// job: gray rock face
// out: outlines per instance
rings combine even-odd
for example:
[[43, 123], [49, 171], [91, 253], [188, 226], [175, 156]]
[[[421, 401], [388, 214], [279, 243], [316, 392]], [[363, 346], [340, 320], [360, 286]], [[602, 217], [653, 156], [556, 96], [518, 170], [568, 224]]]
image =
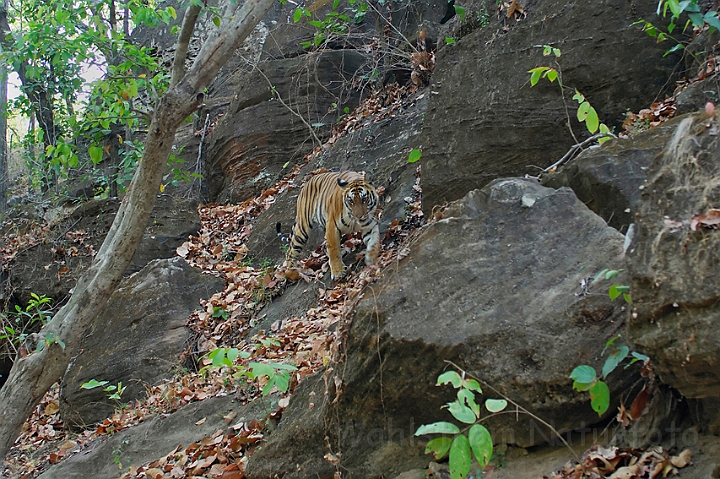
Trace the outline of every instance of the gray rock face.
[[[249, 422], [254, 419], [261, 419], [266, 412], [267, 402], [258, 401], [245, 406], [239, 405], [232, 396], [227, 396], [208, 399], [186, 405], [169, 416], [155, 416], [138, 425], [97, 441], [90, 450], [79, 453], [50, 468], [38, 477], [45, 479], [60, 479], [115, 478], [127, 473], [130, 466], [138, 466], [157, 459], [181, 445], [185, 447], [220, 430], [225, 430], [229, 427], [222, 417], [232, 412], [237, 413], [236, 422]], [[114, 461], [116, 457], [123, 466], [121, 470]], [[206, 419], [198, 425], [199, 419]]]
[[[601, 285], [586, 296], [578, 296], [581, 281], [605, 267], [620, 267], [623, 236], [585, 207], [569, 189], [551, 190], [526, 179], [499, 180], [449, 206], [444, 219], [426, 226], [396, 270], [379, 281], [358, 305], [345, 347], [347, 359], [335, 369], [342, 388], [336, 403], [331, 405], [336, 392], [331, 386], [326, 397], [323, 388], [334, 380], [307, 379], [284, 415], [279, 432], [270, 437], [268, 445], [251, 458], [247, 477], [257, 478], [294, 470], [297, 464], [304, 464], [303, 473], [290, 473], [290, 478], [332, 474], [322, 458], [326, 451], [323, 435], [329, 435], [332, 449], [343, 453], [342, 465], [360, 477], [394, 473], [414, 467], [423, 458], [412, 436], [418, 425], [451, 418], [440, 407], [451, 398], [450, 388], [435, 388], [435, 380], [449, 359], [562, 430], [598, 421], [586, 397], [573, 391], [568, 375], [579, 363], [599, 367], [605, 341], [624, 328], [624, 304], [611, 302]], [[507, 415], [494, 418], [488, 424], [497, 441], [529, 446], [548, 440], [550, 434], [528, 418]], [[613, 392], [635, 379], [627, 371], [619, 377], [609, 376]], [[392, 461], [367, 460], [371, 457], [392, 457]]]
[[[530, 87], [528, 69], [553, 63], [535, 46], [549, 44], [562, 50], [560, 59], [564, 85], [578, 89], [598, 111], [601, 119], [611, 125], [619, 125], [626, 110], [637, 111], [648, 106], [663, 89], [677, 62], [676, 58], [662, 56], [667, 47], [657, 43], [631, 24], [639, 18], [656, 19], [657, 1], [647, 0], [619, 4], [610, 0], [568, 3], [562, 0], [546, 0], [527, 7], [528, 17], [514, 24], [507, 33], [497, 36], [494, 28], [479, 29], [462, 38], [451, 48], [446, 47], [438, 55], [430, 89], [437, 93], [431, 97], [423, 133], [423, 174], [424, 208], [426, 215], [437, 205], [457, 199], [499, 177], [537, 174], [537, 167], [545, 167], [560, 158], [574, 142], [567, 129], [567, 117], [557, 84], [543, 80], [534, 87]], [[574, 117], [576, 101], [566, 97], [574, 131], [580, 136], [585, 129]]]
[[[332, 125], [346, 106], [352, 109], [359, 103], [360, 93], [347, 88], [355, 75], [361, 75], [365, 64], [363, 55], [353, 51], [326, 51], [293, 58], [266, 62], [259, 66], [263, 73], [256, 71], [246, 77], [224, 117], [208, 137], [210, 197], [222, 201], [239, 202], [257, 194], [276, 181], [283, 172], [284, 164], [300, 160], [315, 147], [309, 127], [297, 116], [301, 115], [320, 137], [327, 136]], [[273, 98], [272, 86], [287, 105]]]
[[633, 313], [628, 326], [629, 337], [653, 360], [662, 381], [676, 388], [687, 398], [720, 398], [720, 329], [718, 325], [720, 297], [720, 232], [716, 229], [699, 228], [693, 232], [687, 225], [692, 218], [720, 205], [720, 142], [718, 138], [718, 120], [698, 114], [682, 119], [666, 145], [664, 153], [651, 166], [636, 217], [637, 233], [628, 255], [633, 301]]
[[[17, 256], [11, 270], [11, 281], [16, 290], [16, 296], [22, 305], [26, 304], [32, 292], [52, 298], [56, 304], [64, 300], [80, 276], [91, 263], [92, 257], [88, 255], [88, 246], [97, 252], [102, 244], [118, 209], [119, 202], [115, 199], [88, 202], [77, 209], [69, 216], [54, 226], [48, 237], [56, 239], [26, 250]], [[144, 235], [126, 274], [137, 272], [153, 259], [174, 257], [177, 247], [187, 240], [188, 236], [200, 230], [200, 220], [196, 210], [197, 203], [192, 200], [175, 198], [161, 194], [157, 199]], [[68, 271], [60, 273], [65, 266]]]
[[544, 176], [541, 184], [555, 188], [566, 186], [572, 188], [577, 197], [611, 226], [624, 233], [634, 220], [635, 213], [639, 207], [642, 186], [646, 181], [648, 169], [657, 155], [663, 150], [668, 137], [677, 126], [678, 120], [674, 119], [649, 130], [638, 134], [635, 138], [611, 140], [598, 147], [586, 150], [570, 163], [562, 168], [557, 173]]
[[199, 307], [199, 300], [210, 296], [224, 287], [222, 279], [203, 274], [191, 267], [181, 258], [155, 261], [139, 272], [124, 280], [112, 296], [104, 312], [105, 326], [102, 331], [89, 331], [81, 348], [83, 352], [70, 365], [61, 383], [60, 410], [63, 420], [70, 426], [85, 426], [102, 420], [111, 414], [115, 405], [100, 388], [88, 390], [79, 388], [83, 383], [92, 379], [109, 381], [112, 385], [121, 381], [127, 388], [122, 397], [123, 402], [144, 396], [146, 384], [155, 384], [164, 378], [171, 377], [175, 368], [180, 365], [179, 354], [185, 349], [190, 332], [184, 325], [191, 313]]

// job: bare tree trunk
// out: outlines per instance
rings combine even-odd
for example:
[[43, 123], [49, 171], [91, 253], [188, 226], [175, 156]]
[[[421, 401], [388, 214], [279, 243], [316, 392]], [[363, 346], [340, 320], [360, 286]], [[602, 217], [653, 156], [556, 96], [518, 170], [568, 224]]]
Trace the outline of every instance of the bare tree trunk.
[[[53, 383], [61, 378], [72, 358], [79, 353], [78, 346], [83, 337], [102, 334], [106, 327], [102, 311], [129, 263], [143, 234], [161, 182], [163, 169], [168, 157], [177, 127], [202, 103], [202, 92], [221, 67], [249, 34], [273, 4], [274, 0], [247, 0], [228, 25], [223, 25], [221, 33], [202, 49], [188, 73], [160, 100], [151, 122], [142, 159], [133, 179], [131, 186], [93, 263], [80, 279], [70, 300], [40, 332], [39, 337], [49, 342], [42, 350], [16, 360], [5, 385], [0, 391], [0, 457], [4, 458], [33, 409]], [[64, 343], [65, 347], [52, 340], [57, 338]]]
[[[6, 62], [0, 62], [0, 212], [5, 213], [7, 205], [7, 195], [9, 180], [7, 137], [7, 68]], [[0, 15], [6, 16], [7, 6], [7, 0], [0, 0]], [[0, 51], [2, 51], [2, 46], [0, 46]]]
[[185, 73], [184, 62], [185, 62], [188, 49], [196, 21], [201, 10], [199, 6], [191, 4], [187, 9], [184, 17], [182, 27], [178, 37], [174, 61], [172, 67], [170, 85], [173, 86], [177, 84]]

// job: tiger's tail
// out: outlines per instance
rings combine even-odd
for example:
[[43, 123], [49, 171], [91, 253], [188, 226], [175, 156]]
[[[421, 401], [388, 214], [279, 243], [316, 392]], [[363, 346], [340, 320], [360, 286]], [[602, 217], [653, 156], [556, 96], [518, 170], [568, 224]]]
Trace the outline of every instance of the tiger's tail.
[[290, 239], [290, 237], [286, 235], [283, 234], [281, 228], [281, 223], [277, 221], [276, 226], [276, 232], [278, 237], [282, 243], [289, 243]]

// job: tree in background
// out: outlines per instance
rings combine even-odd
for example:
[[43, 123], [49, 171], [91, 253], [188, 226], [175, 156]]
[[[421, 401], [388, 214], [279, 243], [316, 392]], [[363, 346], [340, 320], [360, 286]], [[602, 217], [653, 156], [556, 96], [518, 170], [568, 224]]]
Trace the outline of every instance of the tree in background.
[[[119, 9], [114, 0], [103, 0], [99, 2], [64, 0], [24, 0], [14, 3], [7, 15], [0, 17], [0, 32], [2, 36], [3, 58], [20, 77], [22, 94], [11, 104], [14, 111], [33, 120], [31, 129], [25, 139], [27, 164], [34, 184], [44, 191], [73, 170], [84, 166], [83, 159], [96, 165], [108, 159], [110, 172], [103, 182], [116, 196], [118, 181], [122, 186], [128, 182], [141, 155], [141, 147], [132, 141], [132, 135], [141, 125], [146, 128], [149, 122], [149, 104], [156, 103], [167, 88], [169, 76], [145, 47], [133, 45], [129, 30], [139, 25], [155, 26], [172, 21], [176, 15], [172, 7], [161, 9], [140, 0], [130, 0]], [[102, 77], [90, 84], [82, 77], [90, 68], [103, 73]]]
[[[174, 64], [184, 72], [174, 75], [170, 87], [158, 102], [152, 113], [142, 156], [130, 186], [104, 242], [90, 267], [78, 281], [71, 299], [38, 334], [39, 346], [37, 351], [16, 361], [4, 386], [0, 391], [0, 457], [4, 458], [31, 412], [54, 382], [60, 379], [72, 358], [79, 353], [78, 346], [82, 337], [87, 334], [101, 334], [105, 328], [103, 310], [111, 294], [119, 283], [140, 241], [161, 184], [164, 167], [170, 154], [175, 133], [180, 124], [203, 103], [203, 91], [224, 64], [270, 8], [275, 0], [246, 0], [241, 8], [228, 1], [219, 27], [205, 43], [187, 73], [182, 66], [186, 49], [177, 48]], [[194, 0], [185, 15], [179, 38], [179, 45], [189, 37], [195, 25], [196, 11], [202, 5]]]

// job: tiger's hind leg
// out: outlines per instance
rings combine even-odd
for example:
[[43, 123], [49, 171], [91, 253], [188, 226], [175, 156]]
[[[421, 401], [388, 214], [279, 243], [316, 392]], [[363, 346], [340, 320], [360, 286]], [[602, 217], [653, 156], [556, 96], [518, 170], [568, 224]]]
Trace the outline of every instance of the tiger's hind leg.
[[371, 230], [363, 235], [363, 241], [366, 245], [365, 262], [368, 266], [375, 264], [379, 256], [381, 244], [380, 246], [379, 224], [375, 224]]

